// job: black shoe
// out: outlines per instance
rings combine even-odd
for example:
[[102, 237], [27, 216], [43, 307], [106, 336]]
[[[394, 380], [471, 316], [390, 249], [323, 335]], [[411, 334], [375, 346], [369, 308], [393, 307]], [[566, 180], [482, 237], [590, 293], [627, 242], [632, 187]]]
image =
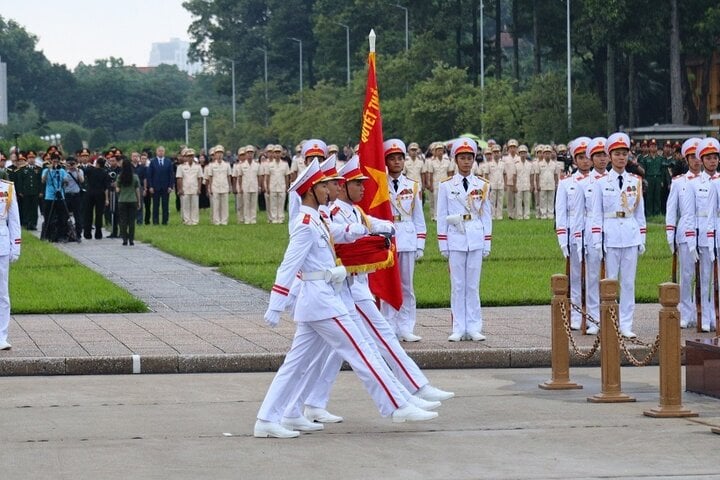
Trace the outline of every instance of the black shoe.
[[98, 236], [96, 234], [95, 238], [96, 240], [100, 240], [104, 237], [102, 235]]
[[122, 244], [123, 246], [127, 246], [128, 245], [128, 241], [127, 240], [123, 240]]
[[110, 234], [107, 238], [113, 239], [118, 238], [120, 238], [116, 235], [111, 234], [111, 236]]
[[134, 241], [130, 240], [129, 243], [130, 246], [134, 246]]

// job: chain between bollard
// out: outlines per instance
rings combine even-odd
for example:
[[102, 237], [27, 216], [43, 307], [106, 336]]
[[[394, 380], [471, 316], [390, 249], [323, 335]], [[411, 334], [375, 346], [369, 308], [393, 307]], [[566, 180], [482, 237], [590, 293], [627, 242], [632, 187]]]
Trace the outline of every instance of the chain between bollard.
[[[624, 337], [620, 334], [619, 320], [617, 314], [616, 307], [613, 306], [609, 308], [610, 318], [619, 342], [619, 344], [626, 357], [633, 365], [638, 367], [643, 366], [647, 366], [659, 349], [660, 343], [660, 335], [656, 336], [654, 343], [650, 344], [636, 339], [631, 339]], [[627, 347], [626, 342], [630, 342], [632, 344], [651, 348], [650, 352], [641, 360], [637, 360]]]
[[576, 344], [571, 331], [570, 322], [567, 310], [565, 306], [565, 302], [560, 302], [560, 307], [564, 328], [569, 340], [570, 344], [575, 355], [583, 359], [588, 359], [594, 356], [598, 349], [600, 344], [600, 336], [596, 337], [593, 345], [587, 353], [583, 353]]
[[571, 308], [580, 314], [583, 319], [584, 317], [586, 321], [598, 327], [599, 328], [600, 327], [600, 323], [599, 321], [594, 319], [589, 313], [585, 312], [583, 312], [581, 307], [571, 302], [570, 303]]

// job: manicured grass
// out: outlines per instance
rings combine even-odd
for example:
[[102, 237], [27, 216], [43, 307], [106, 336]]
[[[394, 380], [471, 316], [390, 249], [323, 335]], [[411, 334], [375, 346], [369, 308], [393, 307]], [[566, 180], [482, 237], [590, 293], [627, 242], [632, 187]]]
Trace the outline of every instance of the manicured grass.
[[24, 231], [22, 252], [19, 260], [11, 265], [9, 282], [12, 314], [71, 313], [107, 313], [146, 312], [147, 308], [144, 303], [100, 275], [82, 265], [47, 242], [41, 241], [29, 233]]
[[[257, 225], [236, 225], [231, 201], [230, 226], [211, 226], [208, 210], [201, 211], [201, 225], [191, 227], [180, 225], [179, 215], [172, 211], [170, 225], [162, 227], [144, 226], [138, 229], [136, 235], [139, 240], [149, 242], [162, 250], [191, 260], [200, 264], [217, 267], [221, 273], [267, 290], [272, 287], [277, 267], [282, 259], [288, 236], [287, 225], [268, 225], [263, 211], [259, 213]], [[483, 263], [481, 290], [481, 298], [484, 305], [533, 305], [550, 303], [550, 276], [555, 273], [564, 273], [565, 267], [551, 220], [539, 220], [513, 221], [507, 219], [494, 222], [492, 253]], [[671, 257], [665, 239], [664, 220], [660, 217], [648, 219], [647, 251], [639, 260], [636, 287], [637, 302], [657, 302], [658, 283], [670, 280]], [[428, 222], [428, 239], [424, 258], [417, 264], [415, 272], [415, 286], [418, 305], [422, 307], [448, 307], [450, 286], [447, 262], [439, 253], [434, 222]]]

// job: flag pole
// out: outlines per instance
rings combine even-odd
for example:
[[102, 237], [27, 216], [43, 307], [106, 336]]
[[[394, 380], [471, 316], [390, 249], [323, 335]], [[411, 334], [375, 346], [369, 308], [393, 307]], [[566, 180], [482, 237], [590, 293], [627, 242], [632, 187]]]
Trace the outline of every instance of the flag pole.
[[370, 52], [375, 53], [376, 35], [373, 28], [371, 30], [368, 37], [369, 38], [369, 42]]

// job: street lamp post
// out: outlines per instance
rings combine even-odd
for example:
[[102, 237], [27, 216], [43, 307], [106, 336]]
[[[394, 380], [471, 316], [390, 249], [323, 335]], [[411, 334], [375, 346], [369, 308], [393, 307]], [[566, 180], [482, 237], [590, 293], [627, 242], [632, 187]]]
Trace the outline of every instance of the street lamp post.
[[402, 6], [398, 4], [390, 4], [400, 9], [404, 10], [405, 16], [405, 47], [406, 53], [409, 49], [409, 11], [407, 7]]
[[235, 62], [233, 59], [231, 62], [231, 67], [232, 89], [232, 108], [233, 128], [236, 128], [236, 93], [235, 70]]
[[298, 42], [299, 46], [299, 77], [300, 99], [300, 106], [302, 111], [303, 105], [303, 64], [302, 59], [303, 55], [302, 40], [298, 39], [299, 38], [289, 37], [293, 41]]
[[566, 27], [567, 59], [567, 121], [568, 135], [570, 134], [572, 127], [572, 103], [571, 80], [571, 45], [570, 4], [570, 0], [566, 0]]
[[200, 113], [203, 118], [203, 139], [204, 153], [207, 159], [208, 158], [207, 141], [207, 117], [209, 114], [209, 110], [207, 107], [203, 107], [200, 109]]
[[484, 4], [483, 0], [480, 0], [480, 76], [481, 98], [481, 136], [484, 140], [484, 124], [483, 120], [484, 110]]
[[345, 28], [346, 32], [346, 54], [347, 76], [347, 85], [349, 86], [351, 81], [350, 64], [350, 37], [349, 26], [339, 22], [335, 22], [339, 25]]
[[184, 119], [185, 123], [185, 144], [187, 148], [189, 145], [189, 120], [191, 117], [191, 113], [186, 110], [182, 112], [182, 118]]

